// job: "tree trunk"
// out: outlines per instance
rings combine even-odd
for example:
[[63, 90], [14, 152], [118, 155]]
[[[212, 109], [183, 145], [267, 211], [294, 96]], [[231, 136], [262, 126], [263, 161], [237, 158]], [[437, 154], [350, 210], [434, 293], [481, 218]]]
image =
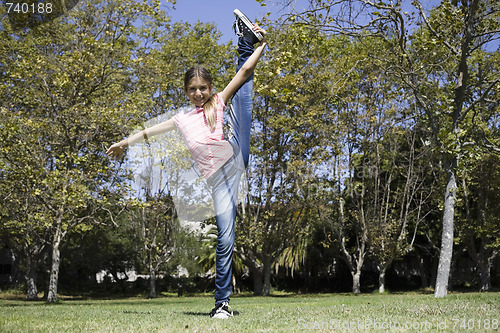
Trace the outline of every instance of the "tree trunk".
[[491, 284], [491, 272], [490, 274], [491, 263], [495, 256], [493, 255], [489, 255], [486, 249], [485, 242], [481, 239], [480, 249], [478, 252], [474, 243], [474, 238], [471, 234], [466, 245], [467, 247], [467, 251], [472, 259], [475, 263], [479, 271], [480, 285], [480, 291], [490, 291], [492, 287]]
[[150, 271], [150, 291], [149, 298], [155, 298], [157, 297], [156, 286], [156, 272], [151, 266]]
[[240, 294], [241, 292], [241, 291], [238, 284], [237, 285], [237, 281], [234, 273], [232, 276], [232, 280], [233, 290], [235, 293]]
[[37, 269], [36, 260], [32, 258], [30, 254], [28, 254], [27, 259], [27, 270], [25, 278], [26, 278], [26, 284], [27, 290], [26, 299], [29, 300], [37, 300], [38, 298], [38, 291], [36, 283], [36, 271]]
[[421, 286], [422, 288], [426, 288], [429, 287], [429, 281], [426, 267], [424, 263], [424, 258], [417, 253], [418, 266], [419, 268], [421, 282]]
[[431, 274], [429, 284], [429, 286], [434, 288], [434, 290], [436, 286], [437, 274], [438, 271], [439, 257], [436, 255], [432, 257], [432, 263]]
[[[456, 169], [458, 165], [460, 153], [454, 152], [450, 164], [447, 165], [448, 181], [445, 196], [443, 222], [443, 228], [441, 250], [439, 261], [437, 278], [436, 283], [435, 297], [443, 297], [447, 295], [448, 286], [453, 247], [454, 209], [457, 188], [456, 175]], [[465, 22], [464, 36], [461, 49], [460, 60], [458, 64], [457, 79], [457, 84], [455, 88], [454, 109], [452, 119], [453, 121], [451, 131], [452, 135], [459, 137], [460, 129], [459, 127], [466, 115], [463, 110], [467, 95], [466, 88], [467, 88], [469, 75], [467, 61], [470, 56], [470, 49], [473, 44], [474, 26], [476, 23], [476, 17], [475, 13], [480, 1], [474, 0], [469, 2]], [[458, 138], [455, 143], [457, 148], [461, 149]]]
[[262, 295], [264, 296], [268, 296], [270, 295], [271, 287], [271, 264], [267, 259], [264, 263], [263, 268], [263, 288]]
[[482, 261], [478, 263], [479, 273], [481, 286], [480, 287], [480, 291], [491, 291], [492, 288], [491, 283], [491, 276], [490, 269], [491, 265], [490, 261], [487, 259], [484, 261]]
[[453, 248], [454, 222], [454, 211], [457, 188], [455, 168], [458, 162], [456, 156], [448, 168], [448, 180], [445, 195], [444, 205], [443, 224], [441, 247], [436, 282], [435, 297], [444, 297], [447, 295], [449, 279]]
[[26, 300], [32, 301], [34, 300], [38, 300], [38, 290], [36, 285], [36, 281], [34, 276], [26, 276], [26, 285], [27, 289]]
[[379, 269], [379, 293], [384, 293], [385, 291], [385, 278], [387, 266], [386, 265], [382, 265]]
[[355, 271], [357, 272], [352, 272], [352, 282], [353, 280], [352, 292], [355, 294], [360, 294], [360, 281], [361, 271], [359, 270]]
[[344, 202], [341, 197], [339, 206], [340, 210], [340, 214], [339, 218], [340, 224], [339, 231], [340, 247], [343, 254], [344, 261], [345, 261], [351, 273], [353, 282], [352, 289], [353, 294], [360, 294], [360, 281], [361, 271], [362, 265], [363, 267], [366, 245], [366, 238], [364, 233], [360, 238], [358, 242], [358, 249], [356, 250], [358, 254], [357, 258], [353, 255], [350, 254], [346, 247], [346, 239], [342, 229], [345, 224], [345, 219], [343, 207], [344, 207]]
[[262, 266], [251, 260], [244, 260], [244, 264], [249, 268], [251, 275], [253, 278], [253, 292], [255, 296], [259, 296], [262, 295], [263, 291], [263, 270]]
[[38, 269], [41, 256], [44, 254], [44, 250], [45, 246], [35, 242], [31, 243], [25, 240], [23, 247], [23, 256], [26, 268], [25, 276], [26, 286], [26, 300], [38, 300], [38, 293], [37, 282], [39, 281], [38, 276]]
[[261, 269], [257, 268], [253, 270], [252, 269], [253, 283], [253, 294], [256, 296], [261, 296], [263, 292], [263, 273]]
[[481, 249], [478, 253], [478, 257], [476, 262], [479, 270], [480, 284], [480, 291], [492, 291], [491, 276], [491, 269], [493, 261], [498, 253], [486, 247], [486, 243], [483, 239], [481, 242]]
[[243, 262], [243, 264], [247, 266], [253, 279], [253, 293], [256, 297], [262, 295], [263, 291], [263, 267], [257, 263], [255, 257], [251, 254], [250, 256], [246, 258], [242, 258]]
[[52, 260], [49, 281], [48, 291], [47, 298], [47, 302], [52, 303], [57, 300], [57, 295], [58, 279], [60, 263], [60, 245], [62, 238], [62, 233], [60, 229], [61, 228], [57, 228], [54, 238], [52, 246]]

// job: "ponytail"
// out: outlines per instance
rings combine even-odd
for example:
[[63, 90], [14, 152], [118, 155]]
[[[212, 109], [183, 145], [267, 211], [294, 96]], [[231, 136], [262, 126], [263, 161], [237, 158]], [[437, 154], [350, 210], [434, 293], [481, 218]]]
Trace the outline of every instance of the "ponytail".
[[208, 125], [211, 131], [214, 131], [216, 124], [216, 113], [215, 113], [217, 102], [217, 95], [213, 94], [203, 106], [204, 114]]

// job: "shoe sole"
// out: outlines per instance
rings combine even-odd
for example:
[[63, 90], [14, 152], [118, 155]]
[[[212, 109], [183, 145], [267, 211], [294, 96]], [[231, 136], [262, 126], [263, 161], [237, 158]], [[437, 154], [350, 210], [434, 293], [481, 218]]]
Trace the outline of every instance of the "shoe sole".
[[249, 20], [247, 16], [237, 9], [235, 9], [234, 12], [235, 16], [242, 20], [242, 21], [254, 34], [258, 39], [260, 42], [263, 38], [263, 37], [261, 33], [253, 31], [253, 23]]
[[230, 312], [223, 310], [222, 310], [213, 315], [211, 318], [220, 319], [227, 319], [231, 317], [233, 317], [233, 315], [232, 311]]
[[232, 317], [232, 315], [224, 314], [217, 314], [215, 315], [211, 318], [218, 319], [227, 319]]

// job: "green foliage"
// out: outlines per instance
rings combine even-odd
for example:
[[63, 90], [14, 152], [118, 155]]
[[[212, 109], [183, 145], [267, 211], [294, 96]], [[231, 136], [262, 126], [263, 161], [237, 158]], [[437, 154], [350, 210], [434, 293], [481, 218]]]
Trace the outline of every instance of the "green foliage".
[[[293, 110], [304, 94], [304, 87], [316, 77], [322, 78], [323, 97], [337, 97], [341, 103], [323, 101], [324, 109], [332, 108], [338, 117], [325, 117], [324, 133], [330, 133], [330, 140], [319, 141], [325, 157], [334, 170], [347, 198], [345, 217], [338, 213], [338, 200], [330, 200], [322, 216], [332, 223], [332, 232], [345, 228], [334, 240], [340, 244], [343, 240], [350, 257], [362, 262], [366, 245], [370, 245], [372, 258], [381, 263], [414, 250], [414, 239], [427, 240], [417, 246], [427, 250], [439, 242], [437, 234], [440, 230], [436, 221], [441, 213], [432, 207], [442, 207], [450, 204], [436, 197], [437, 190], [445, 188], [445, 174], [454, 161], [459, 161], [456, 172], [463, 177], [472, 171], [473, 162], [489, 157], [488, 149], [498, 151], [498, 139], [493, 133], [497, 125], [498, 104], [492, 102], [498, 99], [498, 53], [485, 50], [486, 43], [497, 40], [498, 22], [498, 5], [491, 2], [443, 2], [426, 14], [418, 2], [413, 2], [419, 18], [412, 14], [404, 13], [398, 3], [362, 3], [363, 11], [371, 20], [360, 21], [355, 14], [347, 20], [343, 15], [347, 7], [354, 13], [358, 12], [357, 2], [310, 1], [310, 10], [282, 17], [296, 24], [286, 41], [290, 47], [289, 51], [274, 55], [274, 69], [281, 70], [279, 61], [295, 63], [295, 70], [302, 74], [295, 79], [293, 71], [283, 73], [290, 76], [288, 83], [300, 97], [289, 94], [289, 89], [275, 83], [263, 87], [270, 99], [291, 103], [285, 110]], [[307, 33], [333, 32], [345, 36], [342, 44], [330, 44], [326, 53], [330, 55], [329, 70], [313, 62], [304, 64], [301, 58], [314, 59], [314, 55], [302, 54], [304, 46], [296, 43]], [[286, 136], [303, 118], [287, 121], [286, 116], [275, 120]], [[304, 135], [307, 147], [318, 145], [318, 133], [307, 128]], [[287, 162], [293, 155], [280, 154], [270, 143], [266, 150], [271, 149], [278, 158]], [[272, 111], [263, 126], [263, 132], [274, 121]], [[306, 74], [311, 64], [311, 70], [320, 69], [312, 78]], [[291, 136], [279, 142], [279, 146], [293, 142]], [[306, 45], [326, 59], [325, 53]], [[341, 36], [330, 39], [341, 41]], [[311, 160], [303, 155], [302, 160]]]
[[[270, 47], [256, 69], [251, 166], [249, 170], [250, 191], [237, 230], [237, 254], [246, 264], [270, 275], [275, 265], [307, 274], [313, 272], [309, 260], [327, 247], [335, 248], [335, 256], [360, 260], [366, 256], [378, 264], [386, 264], [409, 253], [434, 255], [438, 245], [444, 199], [436, 194], [446, 188], [446, 167], [457, 161], [455, 172], [459, 176], [456, 243], [465, 244], [477, 262], [493, 257], [498, 250], [498, 189], [499, 105], [498, 67], [500, 52], [484, 48], [487, 42], [498, 40], [498, 3], [480, 0], [474, 10], [463, 1], [444, 1], [424, 16], [415, 1], [415, 14], [405, 14], [397, 4], [383, 2], [363, 3], [367, 21], [362, 26], [346, 25], [345, 10], [357, 13], [359, 2], [345, 1], [339, 11], [334, 1], [313, 1], [312, 10], [284, 17], [295, 24], [269, 28]], [[0, 236], [20, 254], [39, 258], [59, 236], [72, 235], [66, 250], [75, 248], [78, 239], [94, 238], [109, 255], [98, 256], [98, 266], [117, 271], [129, 265], [128, 259], [145, 272], [150, 264], [160, 271], [174, 272], [178, 264], [200, 273], [199, 261], [208, 269], [213, 263], [212, 252], [195, 248], [199, 238], [182, 233], [176, 223], [170, 196], [145, 200], [130, 200], [127, 171], [103, 155], [107, 146], [132, 132], [144, 122], [188, 103], [183, 91], [183, 73], [194, 64], [203, 64], [212, 72], [216, 89], [220, 91], [234, 74], [235, 51], [231, 42], [220, 46], [220, 34], [213, 24], [172, 23], [157, 1], [84, 1], [61, 17], [27, 29], [16, 29], [3, 15], [0, 36]], [[469, 35], [464, 23], [470, 16], [476, 19]]]
[[104, 153], [107, 146], [119, 136], [123, 136], [142, 114], [140, 106], [151, 104], [150, 99], [134, 80], [135, 53], [139, 51], [141, 44], [137, 39], [138, 28], [134, 25], [135, 20], [150, 16], [159, 17], [152, 1], [138, 2], [134, 1], [106, 2], [83, 2], [68, 15], [26, 31], [2, 30], [1, 62], [5, 67], [2, 78], [2, 136], [0, 142], [2, 169], [2, 197], [12, 202], [11, 210], [3, 211], [3, 220], [12, 231], [12, 235], [30, 239], [30, 243], [52, 244], [55, 252], [67, 232], [88, 232], [95, 224], [108, 223], [116, 211], [116, 197], [112, 192], [121, 190], [113, 184], [116, 174]]

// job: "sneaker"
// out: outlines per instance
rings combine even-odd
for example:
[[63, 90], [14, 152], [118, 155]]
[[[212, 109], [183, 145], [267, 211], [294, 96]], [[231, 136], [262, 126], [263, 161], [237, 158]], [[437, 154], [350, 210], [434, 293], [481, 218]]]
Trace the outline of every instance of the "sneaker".
[[264, 36], [260, 32], [256, 32], [252, 30], [254, 25], [247, 16], [237, 9], [235, 8], [234, 13], [236, 20], [233, 25], [235, 32], [238, 36], [243, 37], [249, 41], [254, 44], [262, 40]]
[[233, 317], [233, 312], [231, 308], [229, 306], [228, 302], [222, 302], [214, 307], [211, 312], [210, 315], [211, 318], [223, 319], [227, 319], [228, 318]]

